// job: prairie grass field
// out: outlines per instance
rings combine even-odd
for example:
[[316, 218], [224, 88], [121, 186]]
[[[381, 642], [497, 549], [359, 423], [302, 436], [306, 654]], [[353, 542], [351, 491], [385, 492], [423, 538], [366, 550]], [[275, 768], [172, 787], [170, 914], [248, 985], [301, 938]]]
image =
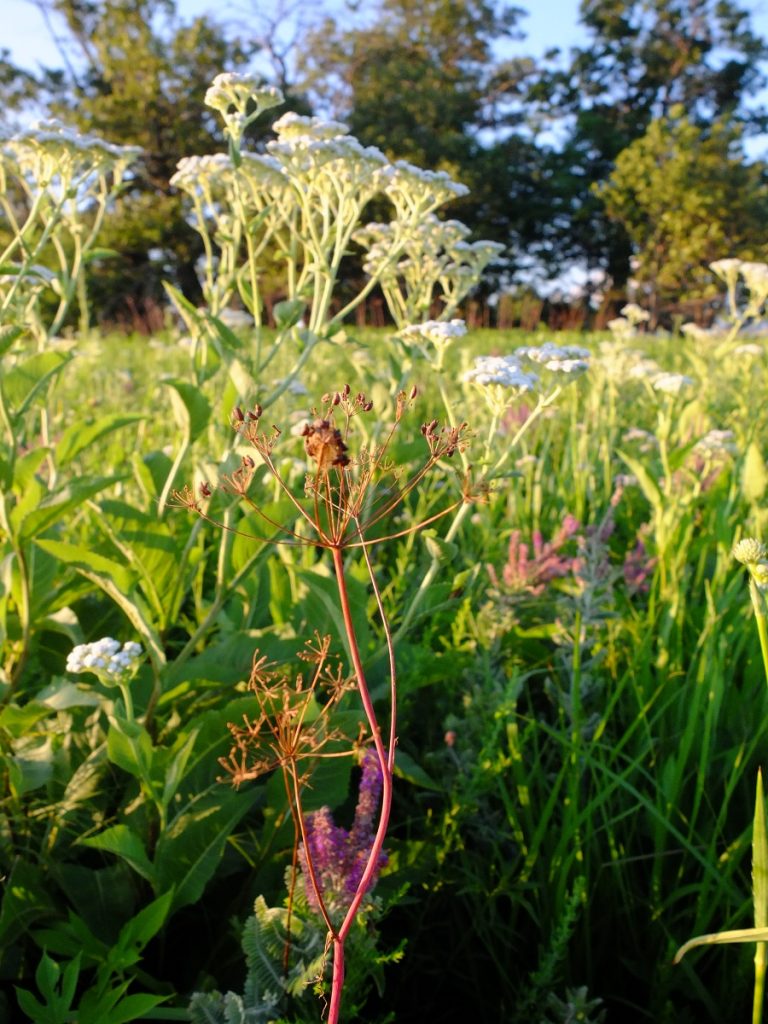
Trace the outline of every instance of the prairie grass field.
[[[0, 1018], [3, 1024], [125, 1024], [141, 1020], [198, 1024], [372, 1024], [477, 1021], [504, 1024], [761, 1023], [768, 961], [768, 847], [761, 773], [768, 747], [768, 615], [766, 341], [759, 329], [768, 294], [768, 265], [733, 256], [701, 264], [701, 308], [719, 320], [651, 332], [656, 312], [628, 302], [605, 334], [469, 331], [459, 315], [492, 264], [509, 267], [504, 246], [435, 211], [469, 192], [444, 171], [424, 170], [357, 141], [340, 122], [283, 112], [260, 151], [244, 148], [248, 125], [285, 98], [253, 76], [229, 71], [215, 76], [203, 103], [221, 118], [227, 152], [183, 157], [167, 184], [196, 246], [186, 282], [165, 279], [164, 329], [147, 336], [97, 331], [112, 251], [95, 245], [105, 219], [119, 214], [147, 154], [48, 122], [7, 137], [0, 152]], [[369, 298], [392, 319], [391, 330], [354, 329]]]
[[[282, 430], [269, 455], [303, 502], [308, 464], [299, 427], [344, 383], [374, 403], [370, 414], [351, 417], [344, 437], [355, 467], [386, 437], [396, 416], [397, 393], [419, 387], [389, 446], [385, 477], [365, 499], [383, 511], [372, 536], [392, 538], [344, 552], [353, 619], [374, 704], [387, 701], [386, 640], [362, 553], [367, 550], [395, 641], [399, 713], [392, 813], [379, 880], [350, 947], [344, 1019], [389, 1020], [491, 1021], [739, 1021], [751, 1012], [753, 943], [697, 950], [673, 967], [674, 952], [691, 936], [753, 925], [751, 839], [756, 777], [768, 749], [766, 685], [744, 570], [732, 557], [734, 542], [765, 530], [766, 350], [761, 339], [637, 335], [557, 337], [589, 350], [588, 367], [543, 407], [523, 389], [493, 409], [485, 385], [463, 379], [475, 360], [552, 340], [545, 335], [478, 331], [452, 341], [440, 371], [414, 346], [386, 331], [348, 331], [320, 345], [267, 415]], [[89, 335], [51, 342], [42, 354], [58, 372], [48, 389], [12, 367], [4, 382], [6, 398], [23, 412], [0, 597], [4, 637], [4, 698], [0, 729], [5, 792], [0, 810], [2, 1019], [26, 1020], [13, 986], [40, 1000], [46, 988], [137, 993], [120, 1019], [190, 1020], [188, 1006], [192, 992], [242, 992], [246, 972], [275, 954], [264, 919], [241, 951], [241, 932], [259, 897], [264, 908], [283, 908], [293, 880], [298, 950], [311, 947], [312, 911], [292, 868], [297, 842], [279, 770], [234, 788], [220, 777], [232, 741], [226, 725], [254, 711], [246, 686], [255, 653], [280, 666], [292, 663], [308, 637], [327, 634], [345, 659], [328, 550], [306, 541], [299, 511], [259, 463], [248, 485], [268, 519], [217, 481], [236, 472], [246, 448], [229, 421], [242, 394], [262, 395], [287, 375], [300, 353], [285, 342], [265, 377], [248, 380], [252, 333], [238, 329], [224, 360], [209, 349], [206, 364], [175, 331], [148, 338]], [[71, 648], [106, 636], [143, 645], [130, 696], [98, 675], [66, 671]], [[353, 758], [319, 759], [303, 795], [305, 813], [327, 805], [341, 823], [353, 814], [359, 775]], [[311, 990], [318, 966], [306, 952], [304, 977], [263, 1020], [320, 1020], [321, 1004]], [[423, 423], [468, 424], [462, 447], [434, 463], [413, 489], [406, 482], [424, 461]], [[352, 691], [331, 708], [326, 739], [357, 734], [361, 712]], [[172, 499], [173, 491], [206, 482], [211, 490], [203, 519]], [[670, 393], [653, 387], [661, 373], [684, 375]], [[10, 553], [21, 551], [28, 576], [25, 596]]]

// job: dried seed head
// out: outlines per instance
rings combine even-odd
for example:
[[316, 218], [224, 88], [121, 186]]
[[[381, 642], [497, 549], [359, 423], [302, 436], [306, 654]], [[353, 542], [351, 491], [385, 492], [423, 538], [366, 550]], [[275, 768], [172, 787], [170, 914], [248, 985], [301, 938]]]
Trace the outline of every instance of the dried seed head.
[[253, 421], [257, 420], [261, 417], [263, 410], [262, 406], [257, 403], [254, 407], [248, 414], [248, 418]]
[[341, 394], [342, 394], [342, 397], [346, 399], [349, 395], [351, 391], [350, 385], [348, 383], [343, 386]]
[[243, 423], [245, 417], [242, 408], [237, 405], [233, 410], [232, 415], [233, 419], [238, 423]]
[[200, 485], [200, 493], [202, 498], [210, 498], [212, 494], [212, 490], [210, 484], [207, 482], [202, 482]]
[[411, 390], [409, 394], [409, 400], [413, 400], [417, 397], [418, 393], [418, 389], [416, 385], [414, 385]]
[[255, 467], [255, 463], [252, 457], [246, 455], [242, 457], [242, 465], [246, 468], [251, 469]]
[[302, 433], [305, 438], [305, 449], [309, 457], [317, 462], [319, 472], [327, 471], [331, 466], [346, 467], [349, 463], [348, 450], [340, 431], [327, 420], [318, 418], [312, 424], [308, 424]]

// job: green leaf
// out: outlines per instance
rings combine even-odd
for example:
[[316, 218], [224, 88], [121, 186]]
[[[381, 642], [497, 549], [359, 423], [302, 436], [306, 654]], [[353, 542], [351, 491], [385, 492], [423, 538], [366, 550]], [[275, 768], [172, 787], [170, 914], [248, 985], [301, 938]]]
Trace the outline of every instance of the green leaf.
[[151, 737], [144, 727], [135, 722], [116, 716], [111, 719], [107, 737], [107, 755], [110, 761], [130, 774], [149, 785], [153, 756], [153, 747]]
[[395, 774], [418, 786], [436, 791], [440, 791], [444, 788], [438, 783], [405, 752], [398, 748], [396, 752], [395, 763]]
[[766, 831], [765, 806], [763, 793], [762, 772], [758, 770], [756, 793], [755, 811], [753, 825], [752, 856], [752, 873], [754, 918], [755, 928], [768, 928], [768, 835]]
[[11, 521], [18, 533], [20, 539], [29, 540], [44, 532], [71, 512], [79, 508], [88, 499], [119, 480], [119, 477], [106, 477], [88, 478], [84, 477], [72, 480], [59, 491], [49, 494], [32, 509], [26, 508], [26, 503], [20, 503], [11, 513]]
[[768, 928], [751, 928], [725, 931], [717, 933], [705, 934], [691, 939], [679, 948], [673, 959], [673, 964], [678, 964], [690, 950], [697, 947], [707, 945], [768, 942]]
[[273, 308], [273, 314], [278, 330], [287, 330], [296, 325], [302, 318], [306, 309], [306, 303], [298, 299], [287, 300], [276, 303]]
[[209, 421], [211, 412], [211, 406], [204, 394], [195, 385], [179, 380], [167, 380], [163, 382], [170, 390], [172, 407], [177, 425], [184, 435], [187, 443], [192, 443], [206, 427]]
[[108, 965], [116, 972], [121, 972], [136, 963], [140, 958], [141, 952], [146, 945], [162, 928], [170, 912], [173, 895], [172, 889], [169, 889], [142, 910], [122, 927], [117, 942], [109, 952]]
[[119, 590], [128, 593], [133, 589], [136, 581], [136, 574], [122, 565], [88, 548], [61, 541], [49, 539], [36, 539], [35, 544], [54, 556], [62, 562], [77, 569], [83, 570], [109, 578]]
[[206, 314], [206, 319], [211, 326], [215, 329], [215, 340], [220, 342], [222, 348], [231, 351], [237, 351], [243, 348], [243, 341], [221, 320], [211, 314]]
[[51, 899], [46, 886], [46, 882], [43, 872], [31, 863], [18, 859], [14, 863], [10, 873], [3, 883], [2, 902], [0, 906], [0, 948], [7, 948], [35, 922], [51, 914]]
[[10, 324], [0, 325], [0, 356], [2, 356], [25, 331], [22, 327]]
[[3, 378], [3, 392], [16, 417], [22, 415], [35, 399], [45, 388], [50, 380], [56, 376], [73, 357], [69, 354], [52, 351], [47, 351], [33, 355], [6, 373]]
[[69, 463], [84, 450], [110, 433], [121, 428], [141, 421], [145, 418], [143, 414], [111, 414], [104, 416], [93, 422], [84, 422], [77, 420], [64, 431], [56, 446], [56, 458], [58, 465], [63, 466]]
[[656, 480], [641, 461], [621, 451], [616, 452], [637, 479], [639, 485], [645, 497], [656, 510], [661, 510], [663, 506], [663, 500], [660, 488]]
[[112, 853], [122, 858], [140, 875], [152, 884], [154, 881], [154, 871], [152, 865], [147, 856], [145, 848], [140, 837], [128, 825], [120, 824], [107, 829], [98, 835], [79, 840], [82, 845]]
[[220, 861], [230, 833], [254, 803], [258, 795], [255, 789], [238, 793], [228, 792], [218, 785], [213, 793], [204, 794], [188, 803], [159, 837], [155, 854], [155, 865], [157, 885], [160, 890], [174, 888], [173, 910], [195, 902], [201, 897], [207, 883], [213, 875]]
[[768, 485], [768, 472], [760, 446], [753, 440], [749, 445], [744, 459], [741, 476], [741, 488], [745, 499], [752, 504], [761, 501]]
[[41, 446], [26, 453], [16, 460], [13, 473], [13, 488], [17, 493], [22, 494], [29, 488], [33, 481], [35, 474], [50, 452], [49, 448]]

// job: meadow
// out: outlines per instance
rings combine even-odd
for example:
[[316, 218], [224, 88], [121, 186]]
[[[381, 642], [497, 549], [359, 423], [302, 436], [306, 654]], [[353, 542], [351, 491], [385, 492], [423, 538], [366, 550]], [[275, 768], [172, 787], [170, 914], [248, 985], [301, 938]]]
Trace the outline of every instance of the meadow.
[[[732, 321], [723, 331], [648, 332], [642, 310], [632, 305], [607, 335], [464, 331], [456, 312], [495, 251], [429, 218], [455, 188], [445, 178], [401, 166], [383, 179], [400, 219], [368, 227], [370, 279], [380, 283], [396, 322], [390, 331], [356, 330], [348, 319], [354, 300], [333, 304], [337, 274], [371, 189], [382, 187], [382, 162], [317, 123], [290, 122], [273, 154], [288, 167], [293, 196], [268, 162], [257, 173], [275, 192], [268, 204], [245, 190], [238, 134], [253, 90], [231, 76], [210, 99], [230, 120], [230, 160], [180, 168], [211, 252], [203, 270], [207, 307], [197, 309], [170, 287], [177, 323], [150, 338], [61, 327], [83, 293], [84, 219], [94, 227], [112, 186], [97, 165], [47, 203], [35, 192], [2, 260], [0, 576], [2, 802], [0, 806], [0, 1018], [49, 1024], [176, 1020], [199, 1022], [476, 1020], [514, 1022], [754, 1021], [754, 941], [693, 950], [673, 965], [674, 953], [691, 937], [767, 924], [756, 781], [768, 746], [761, 545], [739, 564], [733, 546], [766, 532], [766, 343], [739, 330], [758, 316], [768, 294], [765, 274], [734, 259], [714, 266]], [[268, 244], [282, 246], [288, 288], [269, 328], [263, 321], [258, 261]], [[445, 298], [440, 320], [427, 318], [437, 288]]]

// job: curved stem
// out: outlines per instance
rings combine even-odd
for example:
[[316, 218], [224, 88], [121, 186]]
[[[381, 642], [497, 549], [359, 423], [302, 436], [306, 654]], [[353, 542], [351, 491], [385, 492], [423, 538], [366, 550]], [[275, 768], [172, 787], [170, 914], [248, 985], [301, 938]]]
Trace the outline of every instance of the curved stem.
[[[382, 799], [378, 826], [361, 879], [338, 933], [333, 934], [333, 964], [332, 987], [328, 1018], [328, 1024], [338, 1024], [344, 978], [344, 943], [376, 871], [388, 826], [392, 800], [392, 769], [394, 762], [394, 743], [390, 741], [389, 749], [385, 749], [366, 679], [354, 628], [344, 570], [342, 548], [335, 546], [331, 548], [342, 614], [352, 662], [361, 699], [372, 735], [382, 774]], [[394, 728], [394, 710], [393, 706], [391, 731]], [[391, 652], [391, 638], [387, 630], [388, 643]]]

